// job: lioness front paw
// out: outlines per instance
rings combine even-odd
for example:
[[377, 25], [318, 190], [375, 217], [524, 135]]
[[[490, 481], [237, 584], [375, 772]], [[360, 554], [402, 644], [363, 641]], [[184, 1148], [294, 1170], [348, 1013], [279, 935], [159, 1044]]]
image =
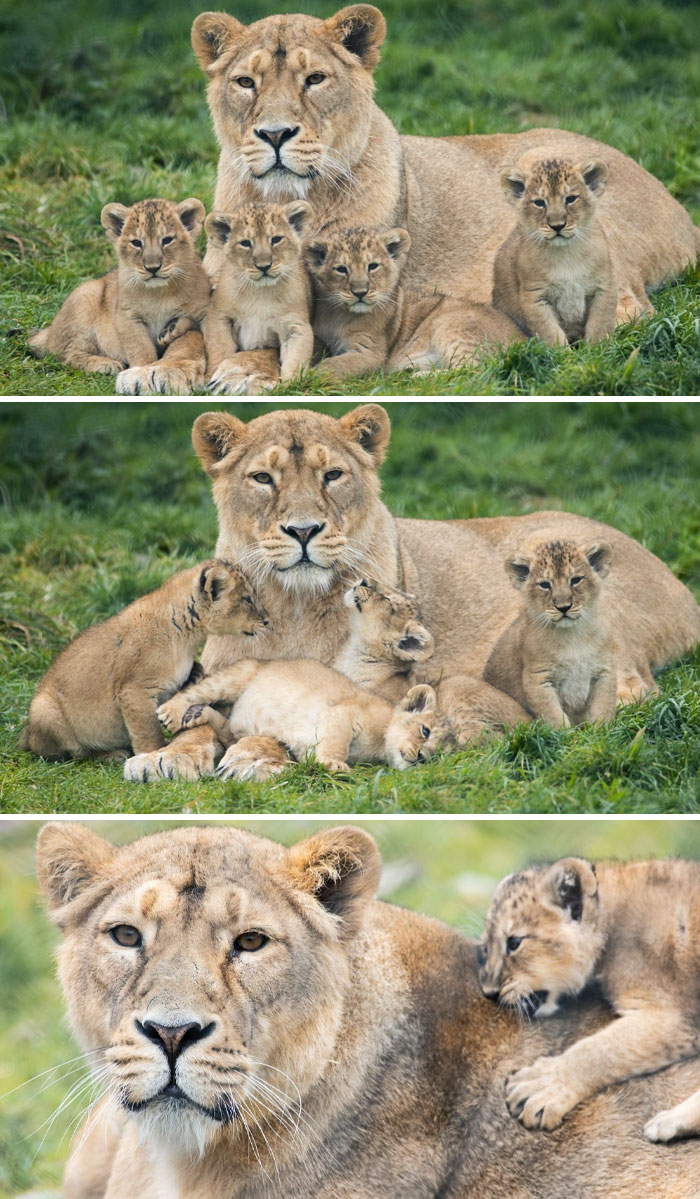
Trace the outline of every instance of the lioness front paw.
[[257, 371], [251, 371], [248, 365], [238, 363], [235, 356], [222, 361], [213, 373], [208, 384], [208, 390], [214, 394], [221, 395], [258, 395], [275, 387], [279, 382], [279, 378]]
[[180, 748], [166, 747], [160, 750], [133, 756], [124, 763], [124, 778], [129, 781], [144, 783], [164, 779], [194, 781], [214, 774], [218, 744], [214, 742], [184, 751]]
[[580, 1101], [581, 1097], [574, 1088], [562, 1075], [561, 1067], [556, 1063], [556, 1058], [542, 1058], [511, 1075], [506, 1081], [506, 1105], [510, 1114], [518, 1118], [525, 1127], [532, 1129], [552, 1130], [558, 1127], [566, 1116]]
[[245, 737], [227, 749], [220, 761], [216, 771], [221, 779], [237, 778], [242, 781], [262, 782], [284, 770], [290, 762], [282, 746], [271, 752], [269, 738]]
[[116, 382], [116, 393], [124, 395], [154, 395], [158, 394], [187, 395], [203, 387], [204, 377], [203, 366], [197, 362], [182, 362], [169, 364], [160, 362], [145, 366], [129, 368], [120, 372]]

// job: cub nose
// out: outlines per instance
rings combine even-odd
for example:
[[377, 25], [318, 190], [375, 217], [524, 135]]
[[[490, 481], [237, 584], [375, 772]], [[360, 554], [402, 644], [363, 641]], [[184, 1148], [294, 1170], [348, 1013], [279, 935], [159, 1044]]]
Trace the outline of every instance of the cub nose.
[[208, 1035], [214, 1028], [213, 1023], [203, 1028], [199, 1022], [193, 1022], [178, 1026], [165, 1026], [146, 1019], [142, 1024], [136, 1020], [137, 1027], [142, 1034], [162, 1049], [172, 1067], [180, 1053], [188, 1046]]
[[571, 602], [563, 604], [555, 603], [555, 607], [562, 613], [565, 614], [570, 610], [572, 606]]
[[267, 274], [272, 264], [271, 262], [264, 263], [254, 262], [254, 264], [258, 270], [260, 270], [263, 274]]
[[271, 145], [278, 152], [282, 145], [296, 135], [299, 131], [299, 126], [293, 128], [289, 127], [277, 128], [262, 128], [254, 130], [255, 136]]
[[365, 287], [364, 289], [357, 289], [353, 288], [352, 292], [358, 299], [362, 299], [367, 295], [369, 288]]
[[553, 230], [558, 233], [565, 227], [567, 221], [558, 221], [554, 222], [549, 220], [548, 223]]
[[146, 266], [146, 270], [150, 272], [152, 275], [156, 275], [160, 269], [161, 263], [159, 262], [155, 265], [143, 264]]
[[497, 1001], [500, 994], [500, 989], [483, 983], [481, 985], [484, 996], [491, 1001]]
[[304, 546], [326, 526], [324, 525], [314, 524], [303, 526], [282, 526], [282, 531], [300, 542]]

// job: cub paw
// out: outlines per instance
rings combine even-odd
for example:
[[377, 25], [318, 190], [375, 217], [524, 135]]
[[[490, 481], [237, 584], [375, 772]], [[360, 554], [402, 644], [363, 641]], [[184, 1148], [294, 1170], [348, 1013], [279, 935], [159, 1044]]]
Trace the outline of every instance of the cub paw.
[[202, 703], [190, 705], [185, 711], [182, 716], [182, 728], [192, 727], [206, 722], [206, 717], [202, 721], [202, 714], [206, 705]]
[[191, 321], [187, 318], [175, 317], [166, 324], [161, 331], [156, 340], [158, 345], [164, 349], [172, 343], [178, 337], [192, 327]]
[[113, 358], [96, 356], [92, 358], [85, 368], [87, 372], [108, 375], [118, 375], [123, 370], [123, 363]]
[[187, 705], [175, 697], [159, 706], [156, 713], [158, 719], [163, 726], [171, 733], [177, 733], [182, 727], [182, 722], [184, 714], [187, 709]]
[[673, 1108], [660, 1112], [647, 1123], [644, 1128], [644, 1135], [650, 1141], [658, 1143], [666, 1143], [679, 1138], [700, 1133], [700, 1099], [694, 1095], [690, 1100], [680, 1104]]
[[511, 1075], [506, 1081], [506, 1105], [511, 1116], [516, 1117], [528, 1129], [552, 1130], [558, 1127], [567, 1115], [580, 1101], [581, 1097], [561, 1075], [555, 1058], [543, 1058]]
[[351, 768], [348, 763], [341, 759], [331, 758], [325, 758], [323, 759], [317, 759], [320, 764], [330, 771], [335, 772], [339, 772], [350, 773]]

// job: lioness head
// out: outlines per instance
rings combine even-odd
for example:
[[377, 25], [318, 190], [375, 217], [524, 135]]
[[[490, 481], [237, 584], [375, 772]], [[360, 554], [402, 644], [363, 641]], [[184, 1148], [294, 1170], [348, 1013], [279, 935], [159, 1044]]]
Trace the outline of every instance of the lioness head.
[[554, 1012], [561, 996], [579, 994], [592, 974], [600, 948], [598, 885], [594, 866], [584, 859], [563, 859], [552, 866], [533, 867], [509, 876], [500, 883], [495, 892], [486, 918], [485, 931], [478, 951], [480, 984], [486, 996], [506, 1006], [516, 1007], [525, 1013], [546, 1016]]
[[300, 1097], [327, 1067], [342, 1015], [353, 945], [379, 881], [380, 858], [374, 841], [359, 828], [326, 829], [289, 849], [246, 832], [220, 827], [182, 828], [154, 835], [118, 849], [79, 824], [47, 824], [38, 838], [37, 872], [52, 917], [64, 933], [58, 963], [72, 1028], [116, 1107], [127, 1110], [140, 1123], [142, 1134], [196, 1153], [217, 1137], [244, 1135], [239, 1129], [278, 1114], [289, 1123]]
[[300, 259], [302, 250], [301, 233], [312, 212], [311, 206], [302, 201], [293, 201], [285, 205], [248, 205], [230, 214], [215, 211], [209, 214], [205, 223], [208, 238], [218, 246], [225, 248], [226, 260], [242, 281], [254, 285], [273, 285], [281, 278], [285, 277]]
[[386, 308], [399, 282], [400, 274], [410, 247], [410, 236], [405, 229], [394, 229], [382, 232], [366, 229], [352, 229], [335, 232], [328, 236], [315, 239], [306, 248], [305, 259], [317, 293], [335, 306], [357, 314], [369, 312], [376, 307]]
[[394, 589], [383, 588], [374, 579], [362, 579], [356, 583], [345, 593], [344, 601], [351, 614], [351, 627], [359, 633], [364, 647], [381, 659], [409, 662], [423, 662], [430, 658], [434, 649], [434, 642], [431, 634], [422, 623], [420, 609], [416, 597]]
[[397, 706], [387, 729], [385, 740], [388, 761], [395, 768], [403, 770], [416, 763], [426, 760], [435, 751], [431, 736], [436, 717], [437, 701], [436, 694], [432, 687], [421, 683], [411, 688]]
[[326, 21], [300, 14], [272, 16], [246, 26], [224, 12], [201, 13], [192, 26], [192, 45], [202, 67], [210, 79], [208, 97], [216, 134], [223, 151], [222, 166], [236, 184], [246, 180], [259, 188], [261, 196], [276, 198], [303, 197], [314, 179], [325, 179], [337, 185], [349, 178], [352, 165], [362, 156], [369, 135], [373, 92], [373, 73], [387, 29], [381, 12], [370, 5], [360, 4], [345, 8]]
[[221, 635], [234, 634], [253, 636], [268, 625], [268, 615], [259, 600], [249, 580], [240, 567], [218, 559], [200, 563], [198, 583], [199, 598], [205, 603], [199, 614], [206, 633]]
[[205, 207], [198, 199], [190, 198], [177, 204], [168, 200], [152, 199], [141, 201], [129, 207], [116, 203], [107, 204], [101, 211], [101, 222], [109, 238], [115, 245], [121, 268], [140, 282], [154, 288], [167, 284], [171, 278], [178, 276], [183, 265], [197, 259], [195, 243], [202, 228], [205, 214]]
[[522, 591], [525, 611], [542, 625], [556, 625], [563, 629], [572, 628], [577, 621], [588, 616], [600, 593], [602, 581], [609, 573], [613, 550], [607, 541], [599, 540], [583, 547], [569, 541], [553, 541], [537, 543], [523, 552], [506, 559], [505, 568], [513, 586]]
[[288, 590], [311, 592], [326, 591], [351, 571], [355, 575], [366, 566], [380, 506], [377, 470], [389, 441], [390, 424], [384, 408], [368, 403], [337, 419], [304, 410], [274, 411], [246, 423], [227, 413], [215, 412], [200, 415], [193, 426], [193, 444], [203, 466], [212, 479], [220, 526], [219, 553], [238, 559], [257, 585], [268, 581]]
[[560, 247], [581, 233], [593, 217], [597, 203], [605, 189], [608, 173], [607, 164], [598, 160], [579, 165], [567, 159], [540, 160], [525, 171], [516, 169], [505, 172], [500, 178], [507, 199], [517, 206], [519, 220], [524, 229], [538, 239]]

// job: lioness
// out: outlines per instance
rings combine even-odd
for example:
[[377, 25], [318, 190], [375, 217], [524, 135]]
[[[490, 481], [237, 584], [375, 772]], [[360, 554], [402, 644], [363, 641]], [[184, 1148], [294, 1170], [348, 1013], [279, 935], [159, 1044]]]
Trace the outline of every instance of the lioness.
[[[528, 1128], [554, 1129], [579, 1104], [605, 1087], [700, 1054], [700, 863], [687, 861], [617, 862], [594, 863], [570, 857], [549, 866], [533, 867], [510, 876], [497, 887], [487, 915], [480, 980], [486, 994], [504, 1004], [551, 1016], [563, 996], [576, 995], [595, 980], [620, 1019], [575, 1043], [561, 1055], [541, 1057], [509, 1078], [506, 1089], [508, 1109]], [[699, 1091], [672, 1109], [656, 1115], [645, 1124], [644, 1134], [654, 1142], [700, 1133], [700, 1095]]]
[[[517, 614], [518, 600], [503, 571], [503, 560], [531, 537], [609, 541], [617, 564], [607, 584], [607, 608], [615, 642], [618, 700], [636, 700], [654, 685], [650, 673], [691, 648], [700, 638], [700, 610], [692, 595], [662, 562], [632, 539], [607, 526], [580, 516], [551, 512], [453, 522], [394, 519], [380, 500], [378, 470], [390, 438], [390, 421], [382, 406], [366, 403], [337, 419], [304, 409], [272, 411], [247, 423], [222, 411], [199, 415], [193, 427], [193, 445], [212, 481], [219, 518], [218, 554], [238, 561], [252, 573], [272, 623], [263, 647], [241, 650], [233, 638], [213, 637], [207, 642], [202, 663], [209, 674], [242, 657], [295, 658], [302, 646], [304, 654], [331, 665], [349, 638], [349, 612], [343, 600], [348, 578], [368, 574], [415, 596], [436, 644], [425, 681], [437, 686], [439, 706], [454, 721], [457, 736], [478, 736], [484, 722], [474, 721], [474, 692], [492, 648]], [[488, 688], [488, 722], [496, 725], [529, 718], [508, 696]], [[141, 759], [147, 778], [178, 770], [179, 737], [164, 750]]]
[[[500, 175], [534, 149], [551, 158], [568, 157], [580, 162], [604, 158], [610, 169], [608, 190], [600, 206], [599, 219], [607, 237], [618, 286], [617, 318], [624, 322], [649, 309], [647, 289], [658, 287], [695, 262], [700, 248], [700, 232], [662, 184], [624, 154], [587, 137], [555, 129], [536, 129], [522, 133], [440, 138], [400, 136], [373, 99], [373, 76], [386, 33], [385, 19], [376, 7], [357, 3], [325, 19], [297, 14], [272, 15], [247, 26], [222, 11], [202, 13], [192, 25], [192, 45], [209, 82], [208, 101], [221, 150], [214, 206], [224, 211], [263, 199], [308, 199], [322, 222], [341, 226], [406, 227], [412, 239], [404, 286], [423, 293], [438, 291], [483, 303], [490, 303], [495, 255], [514, 222], [499, 185]], [[246, 354], [237, 368], [241, 383], [277, 373], [275, 352]], [[215, 276], [222, 256], [212, 248], [206, 258], [207, 269]]]
[[37, 873], [53, 920], [63, 932], [58, 968], [73, 1031], [107, 1094], [77, 1134], [65, 1177], [63, 1199], [278, 1199], [536, 1199], [611, 1199], [688, 1199], [697, 1194], [697, 1144], [659, 1148], [638, 1136], [642, 1122], [661, 1107], [670, 1107], [700, 1084], [697, 1060], [604, 1094], [574, 1112], [561, 1130], [546, 1137], [529, 1135], [507, 1114], [504, 1083], [511, 1070], [609, 1024], [610, 1012], [589, 1000], [556, 1020], [525, 1024], [481, 996], [472, 942], [436, 921], [374, 900], [381, 862], [372, 838], [358, 828], [326, 828], [290, 848], [233, 828], [199, 826], [169, 830], [118, 848], [78, 824], [47, 824], [38, 838]]

